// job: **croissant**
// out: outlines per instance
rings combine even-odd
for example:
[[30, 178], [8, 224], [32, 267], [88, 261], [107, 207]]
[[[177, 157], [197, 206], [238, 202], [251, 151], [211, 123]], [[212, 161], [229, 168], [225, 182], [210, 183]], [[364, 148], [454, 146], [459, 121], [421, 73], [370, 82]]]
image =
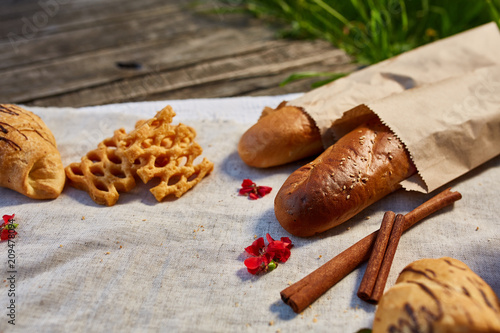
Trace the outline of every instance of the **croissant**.
[[0, 104], [0, 186], [9, 188], [34, 199], [52, 199], [58, 197], [62, 191], [65, 183], [65, 174], [60, 154], [57, 148], [55, 139], [52, 133], [38, 116], [16, 105]]

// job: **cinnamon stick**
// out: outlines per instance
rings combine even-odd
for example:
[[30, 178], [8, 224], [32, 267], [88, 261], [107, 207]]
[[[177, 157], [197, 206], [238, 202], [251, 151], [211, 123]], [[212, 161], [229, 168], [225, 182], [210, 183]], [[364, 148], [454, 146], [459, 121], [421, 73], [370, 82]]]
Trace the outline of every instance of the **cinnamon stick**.
[[[294, 312], [299, 313], [351, 272], [360, 264], [368, 259], [372, 248], [377, 237], [378, 231], [376, 231], [365, 237], [299, 281], [280, 292], [282, 300], [292, 308]], [[435, 212], [453, 203], [462, 197], [459, 192], [453, 192], [448, 188], [405, 215], [405, 222], [402, 230], [405, 231], [421, 220]]]
[[357, 296], [363, 300], [368, 301], [372, 295], [373, 289], [377, 280], [391, 234], [393, 227], [396, 214], [391, 211], [387, 211], [384, 215], [377, 237], [362, 280], [358, 289]]
[[376, 304], [378, 303], [383, 294], [384, 290], [390, 270], [396, 251], [399, 241], [402, 235], [405, 221], [405, 216], [398, 214], [394, 223], [393, 228], [390, 235], [389, 242], [387, 246], [379, 272], [371, 295], [368, 300], [369, 303]]

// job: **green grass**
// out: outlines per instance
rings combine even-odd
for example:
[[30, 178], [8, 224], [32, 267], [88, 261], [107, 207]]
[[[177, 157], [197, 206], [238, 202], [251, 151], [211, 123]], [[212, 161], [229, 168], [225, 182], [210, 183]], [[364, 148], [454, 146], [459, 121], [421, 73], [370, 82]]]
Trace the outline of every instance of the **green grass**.
[[[346, 51], [357, 63], [366, 65], [373, 64], [438, 39], [452, 35], [494, 20], [500, 25], [500, 0], [331, 0], [221, 0], [225, 5], [241, 8], [264, 20], [276, 22], [283, 26], [282, 37], [295, 38], [320, 38], [328, 41], [333, 45]], [[298, 77], [315, 73], [297, 73]]]

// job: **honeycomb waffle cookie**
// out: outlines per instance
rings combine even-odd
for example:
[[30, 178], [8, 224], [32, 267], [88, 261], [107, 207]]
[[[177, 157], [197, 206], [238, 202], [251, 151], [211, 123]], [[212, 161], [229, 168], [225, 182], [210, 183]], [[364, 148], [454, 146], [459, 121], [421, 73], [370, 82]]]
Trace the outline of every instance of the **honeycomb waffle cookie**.
[[127, 159], [123, 156], [123, 151], [118, 148], [119, 142], [127, 135], [124, 129], [115, 130], [113, 137], [104, 140], [98, 144], [98, 148], [91, 151], [81, 158], [81, 162], [70, 164], [65, 170], [70, 185], [77, 188], [88, 192], [92, 199], [97, 203], [103, 205], [111, 206], [115, 204], [119, 198], [119, 192], [127, 192], [134, 188], [136, 184], [134, 176], [136, 172], [137, 166], [129, 163]]
[[137, 122], [135, 129], [128, 134], [122, 129], [115, 131], [114, 136], [101, 142], [96, 149], [91, 151], [84, 156], [80, 163], [74, 163], [65, 168], [70, 185], [88, 192], [91, 197], [96, 203], [111, 206], [115, 204], [119, 198], [119, 192], [126, 192], [135, 187], [135, 176], [138, 176], [145, 184], [155, 177], [160, 178], [160, 184], [154, 187], [151, 191], [157, 200], [161, 201], [170, 194], [180, 197], [213, 170], [213, 163], [204, 158], [199, 164], [194, 165], [194, 160], [202, 153], [202, 149], [194, 140], [196, 134], [195, 130], [182, 124], [171, 125], [175, 112], [168, 106], [156, 114], [154, 118]]
[[195, 165], [194, 161], [203, 151], [200, 145], [194, 141], [196, 134], [194, 129], [183, 124], [171, 125], [172, 119], [175, 114], [171, 107], [167, 106], [155, 116], [127, 136], [121, 143], [129, 163], [140, 165], [136, 172], [140, 179], [145, 183], [156, 177], [160, 178], [160, 184], [150, 190], [159, 202], [171, 194], [180, 197], [213, 170], [213, 163], [205, 158], [200, 163]]

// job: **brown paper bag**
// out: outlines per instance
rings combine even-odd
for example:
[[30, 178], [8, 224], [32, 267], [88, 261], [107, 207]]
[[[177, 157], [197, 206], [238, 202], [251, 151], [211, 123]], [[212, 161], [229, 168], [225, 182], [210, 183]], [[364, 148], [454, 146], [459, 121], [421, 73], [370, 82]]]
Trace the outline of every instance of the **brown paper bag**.
[[302, 108], [313, 118], [321, 132], [325, 148], [335, 142], [334, 134], [330, 130], [332, 123], [340, 119], [345, 111], [361, 104], [365, 104], [409, 89], [436, 82], [452, 77], [460, 76], [480, 68], [500, 64], [500, 34], [496, 23], [490, 23], [445, 39], [429, 44], [353, 73], [346, 77], [311, 91], [296, 99], [286, 104]]
[[500, 154], [500, 65], [481, 68], [466, 74], [416, 88], [356, 107], [346, 112], [342, 119], [333, 124], [332, 130], [336, 136], [341, 136], [363, 120], [364, 116], [373, 112], [397, 135], [406, 146], [417, 169], [419, 174], [401, 183], [405, 189], [427, 193], [432, 191]]

